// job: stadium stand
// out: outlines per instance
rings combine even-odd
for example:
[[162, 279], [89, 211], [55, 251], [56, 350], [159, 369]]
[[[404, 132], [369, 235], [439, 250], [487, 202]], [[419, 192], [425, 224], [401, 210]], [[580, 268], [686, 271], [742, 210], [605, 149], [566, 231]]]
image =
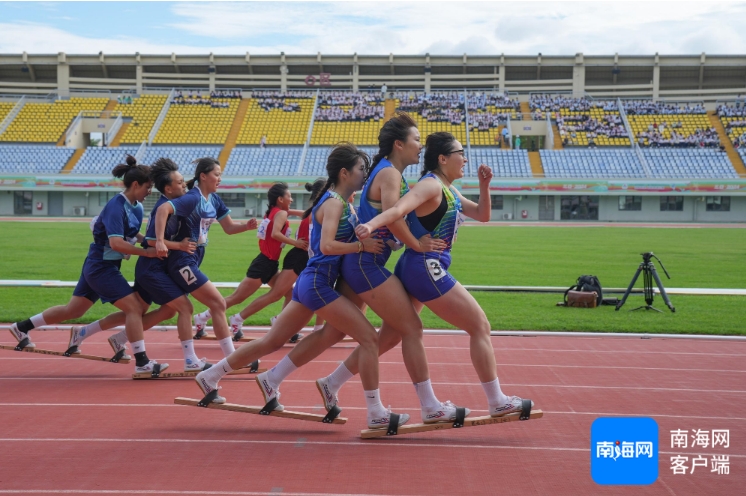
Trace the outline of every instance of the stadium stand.
[[303, 147], [295, 146], [270, 146], [263, 148], [256, 146], [241, 146], [233, 149], [226, 165], [226, 175], [235, 176], [278, 175], [295, 175], [297, 172]]
[[384, 116], [384, 102], [380, 92], [351, 92], [334, 91], [320, 93], [314, 120], [314, 125], [310, 145], [332, 145], [342, 141], [348, 141], [361, 145], [376, 145], [379, 131], [383, 124]]
[[469, 176], [476, 177], [479, 164], [486, 164], [492, 168], [494, 176], [499, 177], [504, 177], [527, 178], [533, 176], [529, 160], [528, 152], [522, 149], [512, 150], [503, 150], [491, 147], [472, 147], [469, 161], [471, 166]]
[[253, 93], [246, 116], [242, 124], [237, 140], [236, 145], [258, 145], [266, 135], [266, 145], [303, 145], [306, 140], [313, 109], [315, 94], [311, 92], [296, 91], [287, 93], [264, 91], [258, 91]]
[[46, 145], [12, 145], [2, 144], [0, 147], [0, 172], [7, 173], [21, 173], [54, 174], [59, 173], [75, 152], [75, 148], [58, 147], [50, 144]]
[[427, 94], [423, 92], [409, 91], [401, 91], [393, 93], [396, 101], [396, 109], [409, 113], [417, 123], [423, 144], [426, 136], [432, 133], [444, 131], [452, 133], [461, 143], [466, 143], [466, 129], [464, 111], [464, 92], [454, 91], [435, 92]]
[[8, 115], [15, 106], [17, 102], [0, 102], [0, 122], [2, 122], [4, 118]]
[[241, 100], [234, 98], [212, 98], [206, 94], [188, 94], [184, 96], [179, 92], [172, 102], [153, 142], [160, 144], [223, 144], [226, 140]]
[[704, 108], [701, 104], [687, 104], [669, 103], [635, 100], [622, 102], [635, 139], [640, 146], [673, 147], [679, 148], [694, 147], [720, 147], [720, 141], [717, 132], [712, 126]]
[[522, 118], [520, 111], [520, 102], [498, 93], [467, 92], [467, 105], [469, 114], [470, 140], [472, 146], [494, 146], [499, 142], [496, 138], [502, 126], [506, 125], [509, 117], [513, 120], [518, 120]]
[[586, 98], [572, 98], [560, 95], [531, 94], [529, 103], [530, 109], [535, 119], [544, 119], [548, 113], [556, 123], [560, 138], [564, 146], [626, 146], [630, 144], [629, 136], [625, 127], [618, 109], [616, 101], [610, 100], [594, 100]]
[[131, 118], [130, 124], [123, 134], [120, 141], [122, 143], [140, 143], [147, 140], [153, 126], [167, 99], [167, 95], [152, 95], [146, 94], [131, 99], [131, 103], [124, 103], [120, 102], [114, 107], [114, 111], [121, 112], [124, 118]]
[[10, 125], [0, 137], [0, 141], [15, 142], [57, 143], [73, 120], [82, 110], [102, 111], [109, 102], [109, 98], [81, 98], [75, 97], [68, 100], [58, 100], [52, 103], [26, 103]]
[[697, 148], [691, 149], [663, 148], [665, 149], [644, 149], [643, 153], [654, 178], [715, 178], [720, 179], [739, 178], [725, 153], [718, 150]]
[[717, 113], [731, 143], [736, 147], [740, 149], [746, 145], [746, 104], [742, 105], [728, 104], [718, 105]]
[[[180, 171], [186, 179], [191, 179], [196, 166], [190, 162], [201, 157], [217, 157], [221, 150], [220, 146], [153, 146], [148, 148], [140, 163], [151, 164], [159, 158], [164, 157], [172, 159], [179, 167]], [[108, 175], [117, 164], [123, 163], [127, 154], [134, 155], [139, 147], [127, 146], [113, 148], [97, 147], [88, 147], [72, 171], [73, 173], [88, 174], [97, 174]]]
[[540, 150], [540, 154], [544, 171], [546, 177], [557, 178], [645, 178], [645, 173], [637, 157], [631, 148], [614, 149], [606, 148], [590, 149]]
[[[315, 147], [309, 147], [306, 157], [304, 167], [301, 173], [304, 176], [326, 176], [326, 160], [332, 146], [317, 146]], [[407, 178], [415, 178], [419, 177], [422, 166], [422, 162], [424, 155], [424, 149], [420, 156], [420, 163], [408, 166], [403, 175]], [[358, 147], [368, 154], [372, 158], [378, 151], [377, 147], [363, 146]]]

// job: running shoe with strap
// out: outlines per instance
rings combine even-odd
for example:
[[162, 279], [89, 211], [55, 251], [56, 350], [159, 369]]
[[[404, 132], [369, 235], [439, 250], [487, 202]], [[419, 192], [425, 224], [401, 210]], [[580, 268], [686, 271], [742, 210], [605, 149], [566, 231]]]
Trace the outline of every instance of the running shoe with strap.
[[276, 398], [278, 402], [278, 406], [273, 410], [278, 411], [283, 411], [284, 407], [279, 401], [280, 395], [279, 388], [274, 386], [269, 382], [268, 377], [268, 371], [257, 375], [256, 377], [256, 381], [264, 397], [265, 401], [265, 405], [271, 401], [272, 399]]
[[327, 377], [316, 379], [317, 388], [323, 399], [325, 409], [329, 411], [338, 404], [338, 396], [336, 392], [332, 392], [331, 388], [329, 386], [329, 381]]
[[79, 348], [86, 336], [85, 330], [85, 326], [72, 326], [70, 330], [70, 337], [68, 346], [68, 350], [73, 350], [72, 353], [75, 354], [80, 354], [81, 352]]
[[232, 336], [233, 341], [238, 342], [244, 335], [242, 331], [243, 320], [240, 316], [240, 314], [236, 314], [238, 315], [231, 316], [229, 320], [230, 322], [230, 328]]
[[28, 334], [19, 330], [16, 323], [12, 323], [10, 327], [10, 331], [19, 343], [25, 339], [28, 339], [28, 342], [25, 347], [28, 348], [34, 348], [37, 346], [33, 342], [32, 343]]
[[209, 363], [205, 357], [203, 358], [198, 360], [199, 361], [194, 362], [190, 360], [185, 361], [184, 372], [200, 372], [209, 368], [213, 365]]
[[[422, 419], [423, 423], [428, 424], [443, 422], [454, 422], [456, 419], [456, 412], [457, 406], [450, 401], [440, 402], [439, 408], [431, 409], [422, 408]], [[468, 417], [470, 410], [465, 407], [465, 417]]]
[[130, 355], [126, 354], [127, 346], [127, 337], [125, 331], [121, 331], [115, 334], [114, 334], [108, 338], [108, 341], [115, 354], [115, 355], [121, 351], [125, 352], [122, 357], [122, 359], [131, 359]]
[[207, 335], [205, 329], [207, 323], [209, 319], [204, 318], [199, 314], [194, 314], [194, 327], [195, 333], [194, 337], [198, 339]]
[[168, 368], [169, 364], [165, 363], [161, 364], [154, 360], [150, 360], [146, 365], [142, 366], [135, 366], [135, 372], [139, 374], [140, 373], [152, 373], [156, 365], [160, 365], [160, 371], [162, 372]]
[[[500, 406], [494, 407], [490, 407], [490, 417], [498, 417], [513, 413], [522, 412], [522, 398], [515, 396], [510, 396], [505, 404]], [[535, 402], [531, 401], [531, 407], [533, 408]]]
[[[217, 381], [213, 381], [207, 378], [207, 370], [204, 370], [195, 376], [195, 380], [199, 387], [202, 391], [205, 396], [211, 392], [216, 390], [222, 389], [217, 385]], [[212, 400], [213, 403], [220, 404], [224, 404], [226, 401], [225, 397], [218, 395]]]
[[[390, 420], [390, 416], [393, 412], [388, 408], [385, 415], [377, 417], [372, 417], [368, 413], [367, 421], [369, 429], [384, 429], [388, 427]], [[399, 416], [398, 426], [401, 426], [408, 422], [410, 418], [410, 415], [404, 413]]]

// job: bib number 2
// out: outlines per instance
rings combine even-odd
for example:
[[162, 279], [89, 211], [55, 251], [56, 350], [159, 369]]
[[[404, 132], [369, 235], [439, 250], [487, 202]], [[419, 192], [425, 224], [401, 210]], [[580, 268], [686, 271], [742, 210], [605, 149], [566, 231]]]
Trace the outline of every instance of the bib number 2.
[[426, 261], [427, 269], [431, 277], [435, 282], [446, 276], [447, 272], [441, 265], [439, 260], [433, 259], [427, 259]]
[[196, 282], [197, 280], [196, 276], [193, 273], [190, 267], [187, 266], [180, 269], [179, 268], [179, 273], [181, 274], [187, 285], [190, 285]]

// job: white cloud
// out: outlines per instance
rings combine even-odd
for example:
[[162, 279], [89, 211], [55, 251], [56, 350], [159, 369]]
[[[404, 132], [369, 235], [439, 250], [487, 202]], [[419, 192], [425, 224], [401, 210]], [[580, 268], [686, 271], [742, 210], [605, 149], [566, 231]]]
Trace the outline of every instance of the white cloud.
[[392, 52], [398, 54], [487, 54], [566, 55], [581, 52], [588, 54], [690, 54], [694, 53], [733, 54], [746, 52], [746, 38], [742, 26], [746, 13], [746, 4], [707, 2], [611, 2], [607, 3], [553, 2], [354, 2], [338, 3], [316, 2], [274, 2], [208, 3], [191, 2], [172, 4], [173, 18], [162, 20], [170, 31], [172, 43], [149, 40], [147, 30], [137, 30], [111, 23], [112, 36], [107, 38], [88, 37], [69, 29], [37, 23], [0, 24], [0, 52], [71, 53], [132, 53], [138, 51], [142, 53], [273, 53], [304, 54], [320, 52], [327, 54], [386, 54]]

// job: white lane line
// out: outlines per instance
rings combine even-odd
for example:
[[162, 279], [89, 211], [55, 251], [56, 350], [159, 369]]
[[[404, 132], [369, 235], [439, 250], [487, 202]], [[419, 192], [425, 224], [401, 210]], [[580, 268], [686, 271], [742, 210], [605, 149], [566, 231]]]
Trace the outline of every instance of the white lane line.
[[283, 492], [279, 493], [275, 492], [255, 492], [233, 491], [203, 491], [185, 490], [181, 491], [167, 490], [69, 490], [62, 489], [48, 490], [37, 490], [26, 489], [22, 490], [0, 490], [0, 494], [109, 494], [139, 494], [148, 495], [152, 494], [159, 495], [206, 495], [229, 496], [275, 496], [279, 494], [287, 496], [386, 496], [382, 495], [357, 493], [317, 493]]

